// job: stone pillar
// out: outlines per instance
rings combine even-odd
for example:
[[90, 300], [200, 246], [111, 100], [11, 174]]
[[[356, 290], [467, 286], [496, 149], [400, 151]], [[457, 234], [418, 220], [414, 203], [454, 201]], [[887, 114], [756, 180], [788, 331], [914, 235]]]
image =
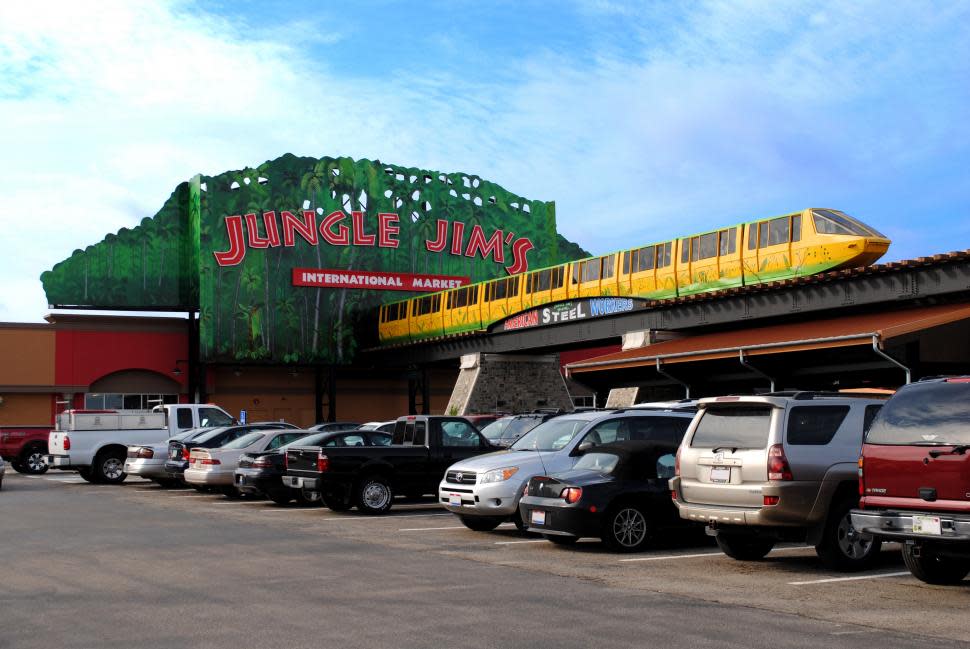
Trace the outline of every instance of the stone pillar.
[[525, 356], [477, 353], [463, 356], [460, 363], [460, 372], [445, 414], [456, 415], [487, 413], [499, 411], [516, 413], [529, 412], [538, 408], [555, 408], [567, 411], [572, 409], [572, 403], [561, 372], [558, 354]]

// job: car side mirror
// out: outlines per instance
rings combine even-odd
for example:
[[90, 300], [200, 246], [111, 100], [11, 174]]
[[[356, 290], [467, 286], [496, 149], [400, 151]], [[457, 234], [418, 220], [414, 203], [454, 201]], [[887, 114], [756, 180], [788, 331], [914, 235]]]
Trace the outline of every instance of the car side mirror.
[[588, 441], [584, 441], [576, 448], [575, 455], [582, 455], [592, 450], [595, 446], [594, 442]]

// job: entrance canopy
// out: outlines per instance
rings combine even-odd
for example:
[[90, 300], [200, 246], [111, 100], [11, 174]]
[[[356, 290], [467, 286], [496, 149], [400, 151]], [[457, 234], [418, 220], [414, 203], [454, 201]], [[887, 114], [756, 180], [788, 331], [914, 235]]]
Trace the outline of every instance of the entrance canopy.
[[680, 338], [567, 364], [567, 372], [576, 380], [601, 388], [629, 385], [679, 385], [691, 389], [691, 396], [757, 386], [770, 389], [882, 384], [897, 385], [921, 375], [965, 371], [970, 357], [967, 340], [970, 333], [970, 304], [962, 303], [852, 315], [818, 320], [804, 320], [754, 328], [714, 332]]

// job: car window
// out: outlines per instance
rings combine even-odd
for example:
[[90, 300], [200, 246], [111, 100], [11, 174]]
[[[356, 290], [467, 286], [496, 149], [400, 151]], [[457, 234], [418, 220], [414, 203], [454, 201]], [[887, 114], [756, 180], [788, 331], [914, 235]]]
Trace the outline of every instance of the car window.
[[192, 442], [205, 443], [218, 439], [227, 439], [228, 435], [229, 429], [223, 427], [210, 430], [200, 431], [199, 434], [192, 438]]
[[874, 404], [866, 406], [864, 420], [863, 430], [866, 434], [871, 426], [874, 419], [884, 404]]
[[613, 419], [601, 423], [593, 427], [584, 437], [580, 443], [582, 444], [591, 443], [595, 446], [611, 443], [617, 441], [625, 441], [629, 439], [630, 426], [627, 419]]
[[772, 407], [767, 405], [744, 405], [740, 406], [704, 408], [702, 412], [689, 446], [693, 447], [761, 449], [767, 446], [770, 429], [771, 413]]
[[411, 444], [418, 446], [423, 446], [426, 444], [427, 432], [426, 434], [427, 428], [426, 421], [421, 420], [415, 423], [413, 440]]
[[440, 423], [441, 435], [441, 443], [442, 447], [460, 447], [464, 448], [473, 447], [478, 447], [480, 444], [480, 439], [478, 431], [468, 422], [461, 420], [445, 420]]
[[193, 428], [193, 423], [192, 412], [190, 408], [176, 408], [176, 424], [179, 429]]
[[512, 421], [511, 417], [507, 418], [502, 418], [492, 422], [483, 427], [480, 432], [489, 440], [493, 440], [502, 439], [503, 433]]
[[656, 474], [658, 479], [669, 479], [675, 477], [675, 454], [669, 453], [658, 457], [656, 465]]
[[789, 414], [787, 434], [787, 443], [793, 445], [826, 445], [832, 440], [850, 410], [849, 406], [800, 406], [792, 407]]
[[605, 474], [610, 474], [614, 469], [618, 463], [619, 457], [613, 453], [591, 452], [582, 456], [574, 465], [574, 469], [590, 470]]
[[240, 436], [227, 443], [223, 444], [222, 448], [233, 449], [240, 449], [248, 447], [264, 437], [265, 434], [260, 432], [250, 432]]
[[371, 433], [373, 434], [368, 435], [370, 442], [371, 446], [386, 446], [390, 445], [392, 439], [390, 435]]
[[936, 382], [920, 384], [912, 384], [903, 388], [888, 401], [874, 418], [866, 440], [869, 444], [903, 445], [917, 444], [928, 445], [961, 445], [970, 443], [970, 383], [959, 382]]
[[275, 436], [274, 438], [267, 447], [267, 450], [271, 450], [276, 449], [295, 441], [303, 438], [305, 434], [301, 432], [299, 433], [285, 433]]
[[692, 419], [692, 417], [643, 416], [627, 420], [631, 429], [631, 440], [665, 442], [674, 445], [679, 445]]
[[322, 446], [327, 447], [333, 447], [344, 446], [343, 436], [335, 436], [322, 443]]
[[502, 433], [501, 439], [515, 439], [523, 435], [534, 428], [543, 421], [541, 417], [523, 417], [513, 419]]
[[558, 417], [547, 421], [537, 426], [514, 443], [510, 449], [517, 451], [556, 451], [565, 447], [589, 423], [588, 419], [582, 418]]
[[353, 447], [366, 445], [363, 435], [357, 434], [343, 436], [343, 442], [344, 446], [349, 446]]
[[213, 408], [203, 408], [199, 410], [200, 426], [204, 427], [221, 426], [227, 426], [233, 423], [232, 418], [220, 410]]

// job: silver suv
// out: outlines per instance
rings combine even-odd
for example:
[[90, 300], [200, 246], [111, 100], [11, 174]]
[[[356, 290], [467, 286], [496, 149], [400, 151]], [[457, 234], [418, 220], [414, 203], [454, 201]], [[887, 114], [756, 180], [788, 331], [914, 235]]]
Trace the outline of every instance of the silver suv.
[[678, 451], [675, 477], [670, 481], [671, 495], [683, 519], [705, 523], [724, 553], [738, 560], [762, 559], [779, 540], [811, 543], [826, 566], [841, 570], [858, 570], [868, 566], [876, 559], [881, 544], [872, 537], [855, 532], [848, 512], [858, 504], [858, 462], [864, 431], [881, 407], [884, 400], [836, 393], [778, 392], [762, 396], [731, 396], [703, 399]]

